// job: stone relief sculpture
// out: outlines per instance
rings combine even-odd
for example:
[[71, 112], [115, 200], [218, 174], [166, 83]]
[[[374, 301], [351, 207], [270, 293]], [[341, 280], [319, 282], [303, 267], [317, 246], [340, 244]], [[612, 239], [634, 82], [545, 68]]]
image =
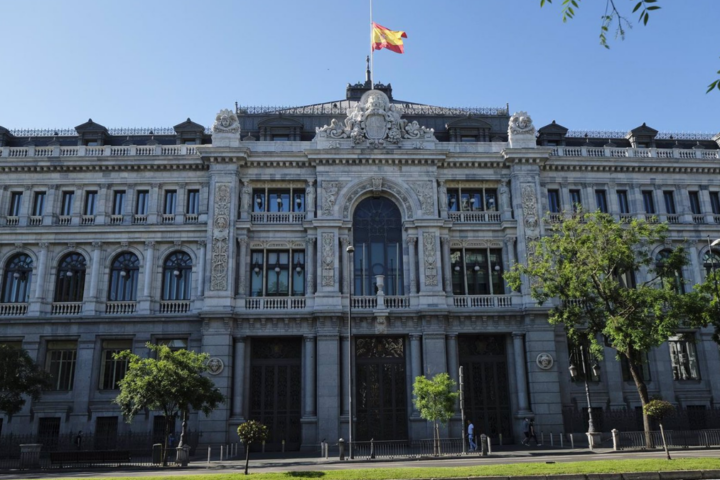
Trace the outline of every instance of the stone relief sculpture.
[[378, 180], [368, 179], [364, 180], [352, 187], [346, 196], [348, 200], [344, 205], [343, 212], [343, 217], [348, 219], [353, 201], [361, 194], [371, 189], [375, 192], [386, 191], [393, 193], [396, 197], [403, 205], [405, 209], [405, 214], [408, 219], [413, 219], [414, 215], [412, 203], [404, 188], [399, 187], [390, 181], [381, 177], [375, 177], [381, 181], [380, 190], [375, 190], [378, 185]]
[[320, 128], [316, 128], [317, 138], [324, 139], [351, 139], [354, 146], [362, 146], [366, 145], [372, 148], [379, 148], [389, 145], [397, 146], [402, 140], [422, 139], [435, 141], [434, 130], [419, 125], [416, 121], [409, 123], [402, 118], [396, 106], [392, 104], [384, 93], [378, 90], [370, 90], [363, 95], [358, 103], [347, 110], [347, 116], [343, 125], [334, 118], [330, 124]]
[[308, 180], [306, 188], [306, 201], [307, 205], [306, 210], [308, 212], [315, 212], [315, 189], [314, 185], [315, 181], [313, 180]]
[[512, 115], [509, 121], [508, 134], [511, 135], [535, 135], [536, 131], [531, 118], [527, 112], [521, 111]]
[[371, 178], [373, 193], [377, 194], [381, 192], [382, 188], [383, 178], [381, 177], [373, 177]]
[[538, 355], [536, 359], [536, 363], [538, 367], [544, 370], [549, 370], [554, 365], [554, 360], [552, 356], [548, 353], [543, 352]]
[[337, 199], [337, 196], [340, 190], [345, 184], [341, 182], [323, 182], [323, 204], [322, 208], [323, 216], [331, 216]]
[[443, 180], [438, 180], [438, 190], [437, 188], [438, 195], [439, 207], [441, 212], [447, 211], [447, 189]]
[[523, 184], [521, 189], [522, 195], [522, 204], [525, 227], [530, 230], [534, 230], [538, 228], [537, 207], [537, 201], [535, 193], [535, 184]]
[[436, 248], [435, 234], [428, 232], [424, 232], [423, 235], [424, 262], [425, 270], [425, 286], [437, 286], [438, 284]]
[[407, 182], [417, 195], [421, 205], [421, 209], [424, 215], [429, 216], [435, 216], [435, 205], [434, 201], [435, 191], [431, 182]]
[[243, 181], [242, 193], [241, 198], [241, 213], [248, 213], [250, 208], [252, 189], [248, 181]]
[[235, 113], [228, 109], [222, 109], [216, 116], [215, 122], [212, 127], [212, 134], [221, 133], [226, 133], [239, 134], [241, 129], [238, 118]]
[[322, 234], [322, 246], [321, 250], [322, 254], [322, 286], [326, 287], [330, 287], [334, 286], [334, 259], [335, 255], [334, 250], [334, 233], [326, 232]]
[[230, 185], [226, 184], [217, 184], [215, 189], [214, 210], [211, 267], [211, 279], [210, 290], [215, 291], [222, 291], [227, 290], [228, 286], [227, 278], [228, 268], [228, 247], [230, 216]]
[[499, 184], [499, 190], [500, 210], [502, 211], [510, 208], [508, 181], [506, 180], [501, 180]]

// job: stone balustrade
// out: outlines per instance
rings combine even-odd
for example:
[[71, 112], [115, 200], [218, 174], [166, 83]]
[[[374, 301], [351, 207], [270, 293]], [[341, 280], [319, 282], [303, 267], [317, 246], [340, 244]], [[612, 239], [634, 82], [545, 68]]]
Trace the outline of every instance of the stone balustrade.
[[188, 313], [190, 310], [191, 300], [160, 300], [160, 314], [181, 314]]
[[137, 303], [133, 301], [107, 301], [106, 306], [105, 313], [109, 315], [121, 315], [132, 314], [136, 313]]
[[306, 212], [253, 212], [251, 215], [251, 222], [255, 224], [261, 224], [265, 223], [270, 224], [298, 224], [303, 222], [306, 217]]
[[457, 308], [505, 308], [513, 306], [512, 295], [466, 295], [464, 296], [453, 296], [453, 306]]
[[19, 316], [26, 315], [28, 308], [28, 303], [2, 303], [0, 306], [0, 316]]
[[51, 306], [51, 315], [64, 315], [69, 316], [80, 315], [82, 312], [83, 302], [53, 302]]
[[21, 147], [0, 147], [0, 158], [52, 157], [99, 157], [122, 156], [197, 156], [197, 147], [189, 145], [165, 145], [143, 146], [129, 145], [131, 146], [51, 146], [37, 147], [33, 146]]
[[472, 211], [470, 212], [448, 212], [449, 219], [457, 223], [501, 223], [501, 213], [493, 211], [489, 212]]
[[245, 299], [245, 308], [248, 310], [287, 310], [306, 309], [306, 301], [305, 297], [253, 297]]
[[562, 157], [632, 158], [664, 158], [687, 159], [703, 159], [707, 160], [720, 158], [720, 150], [690, 149], [637, 148], [601, 147], [567, 147], [560, 146], [552, 148], [550, 155]]

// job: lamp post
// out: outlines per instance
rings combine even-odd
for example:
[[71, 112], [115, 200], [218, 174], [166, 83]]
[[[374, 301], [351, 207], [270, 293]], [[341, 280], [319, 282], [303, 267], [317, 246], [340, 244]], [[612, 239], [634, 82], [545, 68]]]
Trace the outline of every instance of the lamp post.
[[348, 286], [348, 438], [349, 458], [353, 460], [353, 444], [352, 440], [353, 422], [353, 408], [352, 406], [353, 380], [352, 368], [353, 370], [352, 353], [352, 279], [353, 255], [355, 250], [354, 246], [350, 245], [345, 248], [348, 255], [348, 266], [347, 270], [348, 280], [347, 284]]
[[[591, 396], [589, 387], [588, 378], [584, 353], [585, 345], [579, 345], [578, 347], [580, 351], [582, 370], [588, 410], [588, 435], [590, 443], [590, 447], [592, 449], [594, 437], [596, 433], [593, 418]], [[578, 372], [577, 368], [572, 362], [569, 368], [572, 379], [576, 381]], [[599, 376], [600, 368], [596, 362], [591, 368], [594, 376]]]

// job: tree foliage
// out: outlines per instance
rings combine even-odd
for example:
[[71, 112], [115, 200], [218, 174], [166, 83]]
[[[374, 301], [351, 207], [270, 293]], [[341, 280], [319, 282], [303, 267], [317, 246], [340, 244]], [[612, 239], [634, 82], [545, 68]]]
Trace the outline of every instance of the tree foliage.
[[439, 373], [430, 380], [423, 376], [416, 377], [413, 388], [414, 403], [419, 412], [421, 417], [434, 423], [435, 452], [439, 455], [439, 429], [438, 422], [446, 425], [454, 413], [455, 407], [455, 403], [459, 395], [455, 390], [456, 384], [447, 373]]
[[[549, 235], [530, 243], [527, 265], [517, 264], [504, 276], [512, 288], [519, 289], [525, 276], [529, 281], [531, 296], [541, 304], [557, 299], [557, 304], [547, 313], [550, 323], [563, 325], [572, 341], [588, 343], [593, 357], [603, 358], [603, 343], [616, 350], [617, 356], [626, 358], [643, 406], [650, 402], [641, 367], [648, 352], [664, 343], [682, 327], [695, 327], [707, 324], [708, 301], [697, 291], [682, 294], [679, 290], [677, 271], [688, 262], [683, 247], [665, 248], [670, 252], [659, 261], [653, 254], [654, 248], [664, 243], [668, 226], [635, 219], [629, 223], [618, 223], [612, 216], [600, 213], [586, 214], [581, 213], [551, 226]], [[645, 278], [633, 287], [635, 272], [643, 272]], [[645, 431], [649, 432], [648, 417], [644, 415]]]
[[237, 432], [240, 439], [244, 445], [246, 454], [245, 475], [248, 474], [250, 444], [257, 443], [266, 441], [269, 436], [269, 430], [267, 426], [255, 420], [250, 420], [238, 426]]
[[128, 368], [125, 376], [118, 384], [121, 392], [114, 401], [120, 408], [128, 423], [139, 413], [146, 409], [163, 412], [165, 419], [165, 445], [166, 449], [171, 420], [179, 413], [183, 413], [185, 419], [190, 409], [200, 411], [207, 415], [226, 400], [211, 379], [203, 375], [208, 369], [207, 362], [210, 356], [204, 353], [200, 354], [186, 350], [173, 351], [166, 345], [145, 344], [151, 351], [155, 358], [142, 358], [128, 351], [114, 355], [115, 360], [128, 360]]
[[[601, 45], [609, 50], [610, 47], [607, 36], [612, 28], [614, 29], [615, 37], [624, 40], [627, 30], [632, 28], [632, 22], [621, 9], [616, 4], [616, 0], [606, 0], [604, 13], [600, 16], [601, 20], [599, 39]], [[662, 8], [658, 4], [658, 0], [631, 0], [633, 7], [629, 15], [638, 15], [637, 19], [637, 23], [646, 26], [649, 21], [651, 12], [657, 11]], [[562, 0], [561, 6], [561, 10], [563, 22], [567, 22], [575, 17], [577, 11], [580, 7], [581, 0]], [[720, 90], [720, 77], [708, 85], [706, 93], [708, 93], [715, 89]], [[553, 0], [540, 0], [540, 6], [543, 7], [547, 4], [551, 4]], [[720, 70], [716, 73], [720, 76]]]
[[657, 419], [660, 426], [663, 445], [668, 460], [671, 459], [662, 422], [664, 417], [673, 412], [675, 408], [671, 402], [655, 399], [643, 406], [643, 411], [646, 415]]
[[19, 413], [26, 402], [24, 396], [28, 396], [34, 400], [39, 400], [43, 390], [50, 387], [50, 375], [38, 367], [26, 350], [0, 344], [0, 411], [4, 412], [9, 416]]

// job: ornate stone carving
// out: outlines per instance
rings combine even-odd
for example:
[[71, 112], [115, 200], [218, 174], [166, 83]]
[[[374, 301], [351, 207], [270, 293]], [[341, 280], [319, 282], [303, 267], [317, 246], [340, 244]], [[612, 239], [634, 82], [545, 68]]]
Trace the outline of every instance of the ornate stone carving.
[[331, 120], [331, 124], [320, 128], [316, 128], [317, 138], [328, 139], [343, 139], [350, 138], [355, 146], [369, 146], [374, 149], [389, 145], [398, 145], [402, 139], [424, 139], [435, 141], [434, 130], [420, 126], [416, 121], [409, 123], [403, 119], [398, 111], [385, 94], [378, 90], [370, 90], [363, 95], [358, 103], [347, 110], [347, 116], [343, 125], [336, 119]]
[[215, 122], [212, 127], [212, 134], [222, 133], [239, 134], [241, 129], [238, 118], [235, 113], [228, 109], [222, 109], [216, 116]]
[[322, 286], [326, 287], [330, 287], [334, 286], [334, 259], [335, 255], [334, 248], [334, 233], [326, 232], [322, 234], [322, 246], [321, 250], [322, 260]]
[[537, 207], [537, 199], [535, 193], [535, 184], [523, 184], [521, 189], [524, 224], [527, 230], [534, 230], [538, 228]]
[[315, 180], [311, 179], [307, 181], [306, 192], [306, 212], [315, 212]]
[[213, 357], [208, 360], [208, 372], [212, 375], [219, 375], [224, 369], [224, 363], [219, 357]]
[[381, 192], [382, 188], [383, 178], [381, 177], [372, 177], [371, 179], [373, 192], [374, 194], [378, 194]]
[[422, 182], [408, 182], [408, 183], [418, 197], [423, 214], [427, 216], [435, 216], [435, 202], [434, 204], [435, 190], [431, 182], [424, 181]]
[[535, 136], [536, 131], [529, 114], [524, 111], [519, 111], [512, 115], [509, 121], [508, 132], [509, 135], [530, 135]]
[[217, 184], [215, 190], [214, 213], [212, 245], [211, 268], [211, 279], [210, 290], [215, 291], [225, 291], [228, 287], [227, 275], [228, 271], [228, 248], [230, 217], [230, 193], [231, 189], [229, 184]]
[[250, 208], [251, 201], [252, 189], [248, 181], [242, 181], [243, 184], [241, 192], [241, 204], [240, 208], [242, 213], [246, 213], [249, 212]]
[[554, 361], [553, 357], [548, 353], [543, 352], [538, 355], [536, 359], [536, 363], [538, 367], [544, 370], [548, 370], [552, 368]]
[[322, 208], [323, 216], [331, 216], [336, 202], [337, 198], [339, 192], [346, 183], [340, 182], [323, 182], [323, 204]]
[[[394, 193], [399, 200], [403, 203], [405, 210], [406, 219], [414, 219], [412, 203], [409, 198], [404, 189], [397, 186], [395, 184], [384, 179], [382, 186], [383, 190]], [[367, 179], [356, 185], [346, 196], [347, 201], [345, 203], [343, 214], [343, 218], [348, 218], [351, 206], [354, 202], [354, 199], [372, 188], [372, 179]]]
[[424, 262], [425, 270], [425, 286], [438, 286], [437, 262], [435, 233], [423, 232], [423, 239]]
[[499, 190], [500, 210], [502, 211], [510, 208], [509, 196], [508, 181], [506, 180], [501, 180], [499, 184]]
[[438, 199], [440, 211], [443, 212], [447, 211], [447, 189], [444, 180], [438, 180], [438, 190], [437, 188], [438, 195]]

